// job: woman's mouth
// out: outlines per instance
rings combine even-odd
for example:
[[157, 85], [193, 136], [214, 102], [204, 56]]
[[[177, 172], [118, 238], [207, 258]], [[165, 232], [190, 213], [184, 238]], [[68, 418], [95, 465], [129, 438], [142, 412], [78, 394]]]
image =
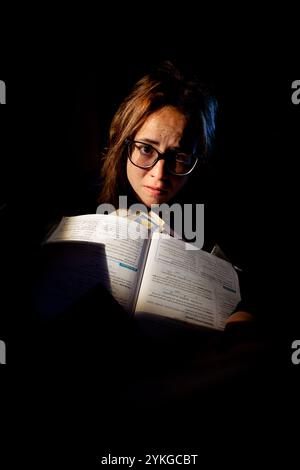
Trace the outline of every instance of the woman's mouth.
[[153, 195], [159, 195], [166, 194], [168, 190], [157, 187], [145, 186], [144, 187], [147, 191], [148, 192]]

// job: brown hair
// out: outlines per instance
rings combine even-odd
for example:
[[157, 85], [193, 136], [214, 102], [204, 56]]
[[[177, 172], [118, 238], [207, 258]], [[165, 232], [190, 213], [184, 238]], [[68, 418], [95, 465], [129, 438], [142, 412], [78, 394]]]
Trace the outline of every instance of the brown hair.
[[127, 151], [124, 140], [133, 138], [151, 113], [167, 105], [175, 107], [187, 117], [187, 121], [199, 143], [198, 150], [202, 158], [206, 158], [211, 148], [215, 129], [215, 118], [217, 106], [216, 101], [197, 80], [186, 80], [178, 69], [171, 62], [164, 62], [156, 71], [145, 76], [138, 81], [129, 95], [121, 104], [113, 118], [110, 128], [108, 146], [104, 154], [101, 173], [103, 180], [99, 203], [109, 203], [118, 208], [118, 195], [128, 194], [130, 187], [126, 174]]

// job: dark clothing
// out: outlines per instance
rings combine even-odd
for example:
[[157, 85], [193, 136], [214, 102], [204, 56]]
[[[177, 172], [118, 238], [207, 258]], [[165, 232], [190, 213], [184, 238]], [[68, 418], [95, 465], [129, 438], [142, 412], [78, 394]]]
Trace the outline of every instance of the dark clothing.
[[[14, 339], [9, 344], [9, 362], [23, 372], [21, 389], [18, 384], [18, 403], [25, 403], [28, 414], [34, 409], [41, 410], [35, 418], [36, 431], [43, 430], [50, 422], [53, 432], [39, 434], [35, 441], [40, 449], [48, 449], [51, 442], [51, 456], [60, 441], [63, 450], [67, 455], [66, 440], [73, 456], [85, 447], [90, 458], [97, 454], [99, 448], [125, 455], [144, 449], [147, 453], [156, 448], [160, 453], [167, 449], [189, 449], [196, 453], [201, 441], [201, 453], [217, 434], [225, 437], [229, 420], [232, 426], [234, 410], [236, 410], [236, 429], [243, 429], [258, 412], [258, 403], [263, 403], [264, 413], [271, 413], [269, 401], [282, 377], [281, 365], [272, 335], [254, 324], [232, 325], [223, 332], [207, 334], [198, 330], [172, 327], [164, 336], [153, 338], [144, 335], [135, 320], [129, 317], [105, 289], [99, 283], [59, 314], [43, 316], [36, 303], [37, 287], [47, 268], [42, 249], [34, 244], [30, 246], [26, 237], [18, 245], [7, 239], [2, 246], [5, 250], [6, 287], [5, 292], [8, 298], [10, 321], [7, 331], [14, 329]], [[14, 246], [17, 265], [12, 262], [7, 246]], [[26, 416], [27, 423], [33, 416]], [[228, 256], [225, 245], [221, 245]]]

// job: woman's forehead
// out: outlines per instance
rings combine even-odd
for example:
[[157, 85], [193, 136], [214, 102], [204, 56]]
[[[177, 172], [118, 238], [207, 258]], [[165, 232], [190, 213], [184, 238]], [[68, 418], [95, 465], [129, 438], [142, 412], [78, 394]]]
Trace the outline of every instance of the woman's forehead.
[[162, 143], [166, 143], [170, 146], [179, 146], [195, 148], [195, 143], [199, 141], [199, 129], [196, 129], [195, 123], [191, 122], [183, 112], [172, 106], [166, 106], [153, 112], [147, 117], [142, 125], [135, 134], [136, 139], [144, 140], [150, 143], [158, 146]]
[[187, 124], [187, 120], [184, 114], [177, 110], [176, 108], [168, 106], [160, 109], [154, 112], [148, 116], [138, 131], [136, 135], [140, 137], [144, 136], [150, 138], [157, 139], [158, 142], [165, 139], [171, 138], [175, 140], [181, 139]]

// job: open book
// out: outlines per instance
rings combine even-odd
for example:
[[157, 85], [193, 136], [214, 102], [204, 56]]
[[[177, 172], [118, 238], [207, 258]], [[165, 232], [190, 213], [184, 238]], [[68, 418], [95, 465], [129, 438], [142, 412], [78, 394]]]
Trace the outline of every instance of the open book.
[[[129, 312], [140, 318], [150, 316], [175, 320], [217, 330], [224, 330], [225, 322], [240, 300], [240, 293], [237, 273], [230, 263], [202, 250], [189, 250], [184, 241], [161, 233], [149, 232], [149, 227], [128, 219], [111, 215], [91, 214], [71, 217], [64, 217], [57, 227], [47, 239], [46, 244], [49, 249], [60, 248], [68, 265], [67, 270], [62, 269], [63, 276], [68, 276], [70, 292], [64, 291], [65, 298], [71, 297], [75, 292], [79, 295], [86, 287], [100, 282], [109, 290], [114, 298]], [[79, 253], [81, 257], [80, 268], [74, 266]]]

